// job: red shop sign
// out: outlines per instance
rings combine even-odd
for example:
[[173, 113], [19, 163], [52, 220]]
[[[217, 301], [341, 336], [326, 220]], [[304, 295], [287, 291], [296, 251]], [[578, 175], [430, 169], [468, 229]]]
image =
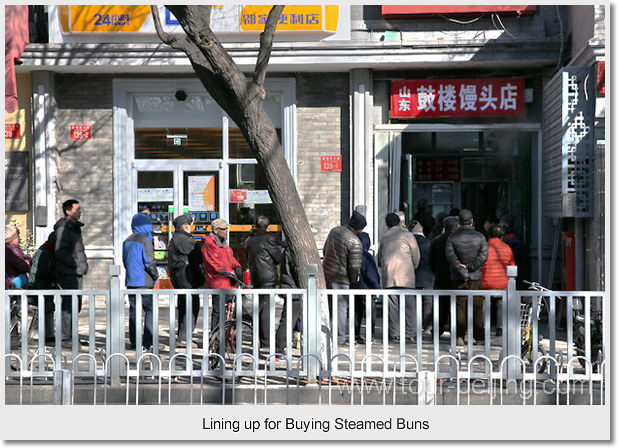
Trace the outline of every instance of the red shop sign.
[[7, 124], [5, 122], [5, 139], [16, 139], [21, 138], [21, 134], [20, 125], [15, 123]]
[[92, 130], [91, 125], [70, 125], [70, 140], [88, 140], [92, 138]]
[[247, 202], [248, 191], [246, 190], [236, 189], [232, 189], [230, 190], [229, 191], [229, 202], [232, 203], [243, 203]]
[[457, 182], [461, 180], [461, 169], [460, 158], [441, 158], [421, 157], [416, 159], [416, 168], [415, 181], [428, 181], [437, 182], [450, 181]]
[[414, 118], [443, 117], [510, 116], [523, 115], [525, 111], [525, 78], [482, 78], [478, 79], [407, 80], [391, 81], [391, 118], [401, 118], [405, 119]]
[[321, 156], [321, 171], [342, 171], [342, 156]]

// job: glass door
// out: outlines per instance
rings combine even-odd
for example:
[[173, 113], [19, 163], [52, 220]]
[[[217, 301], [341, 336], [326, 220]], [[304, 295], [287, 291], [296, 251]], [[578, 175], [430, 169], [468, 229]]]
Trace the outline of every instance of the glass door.
[[167, 289], [172, 287], [167, 273], [168, 255], [168, 245], [174, 230], [173, 219], [183, 213], [189, 213], [193, 216], [194, 222], [191, 231], [195, 239], [199, 242], [213, 220], [221, 216], [222, 193], [219, 161], [200, 160], [186, 161], [141, 161], [136, 161], [136, 181], [134, 210], [147, 215], [153, 226], [153, 235], [159, 279], [155, 288]]

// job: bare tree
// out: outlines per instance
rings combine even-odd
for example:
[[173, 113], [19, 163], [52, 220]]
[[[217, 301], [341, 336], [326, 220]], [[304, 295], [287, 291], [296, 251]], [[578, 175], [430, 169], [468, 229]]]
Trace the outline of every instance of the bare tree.
[[[264, 30], [260, 36], [259, 52], [254, 72], [248, 77], [238, 67], [211, 29], [210, 22], [212, 6], [194, 5], [165, 5], [179, 22], [185, 34], [170, 34], [163, 31], [156, 6], [151, 7], [157, 33], [161, 40], [175, 49], [186, 53], [196, 74], [207, 91], [232, 119], [242, 132], [260, 167], [264, 170], [268, 184], [268, 190], [278, 217], [283, 226], [289, 245], [292, 267], [298, 288], [307, 288], [306, 265], [318, 265], [317, 288], [325, 288], [325, 280], [316, 244], [302, 203], [279, 141], [274, 125], [263, 108], [263, 102], [266, 97], [264, 83], [278, 20], [284, 8], [281, 4], [274, 6], [269, 13]], [[322, 326], [328, 328], [328, 307], [325, 298], [321, 302], [322, 314]]]

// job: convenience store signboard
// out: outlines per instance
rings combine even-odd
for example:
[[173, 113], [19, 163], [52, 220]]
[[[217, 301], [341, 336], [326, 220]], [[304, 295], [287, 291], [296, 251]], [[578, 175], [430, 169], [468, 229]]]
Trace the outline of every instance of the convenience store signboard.
[[[151, 13], [150, 5], [60, 5], [59, 9], [60, 29], [64, 34], [83, 33], [139, 33], [156, 34]], [[314, 33], [328, 36], [336, 33], [339, 19], [339, 5], [287, 5], [280, 17], [276, 33]], [[221, 34], [260, 34], [263, 30], [272, 5], [215, 5], [212, 10], [211, 25], [213, 32]], [[164, 30], [169, 33], [183, 32], [177, 20], [164, 6], [158, 5], [159, 13]]]

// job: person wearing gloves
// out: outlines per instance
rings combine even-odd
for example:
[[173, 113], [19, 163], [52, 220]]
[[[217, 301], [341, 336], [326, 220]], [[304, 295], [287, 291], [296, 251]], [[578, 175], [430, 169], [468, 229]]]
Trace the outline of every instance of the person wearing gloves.
[[[202, 247], [201, 249], [206, 279], [206, 286], [210, 289], [232, 289], [234, 285], [229, 273], [233, 272], [237, 279], [242, 279], [242, 269], [240, 264], [233, 255], [233, 251], [227, 242], [229, 225], [224, 219], [216, 219], [211, 223], [212, 232], [202, 237]], [[213, 328], [219, 323], [220, 315], [220, 295], [214, 293], [213, 298], [212, 322]]]

